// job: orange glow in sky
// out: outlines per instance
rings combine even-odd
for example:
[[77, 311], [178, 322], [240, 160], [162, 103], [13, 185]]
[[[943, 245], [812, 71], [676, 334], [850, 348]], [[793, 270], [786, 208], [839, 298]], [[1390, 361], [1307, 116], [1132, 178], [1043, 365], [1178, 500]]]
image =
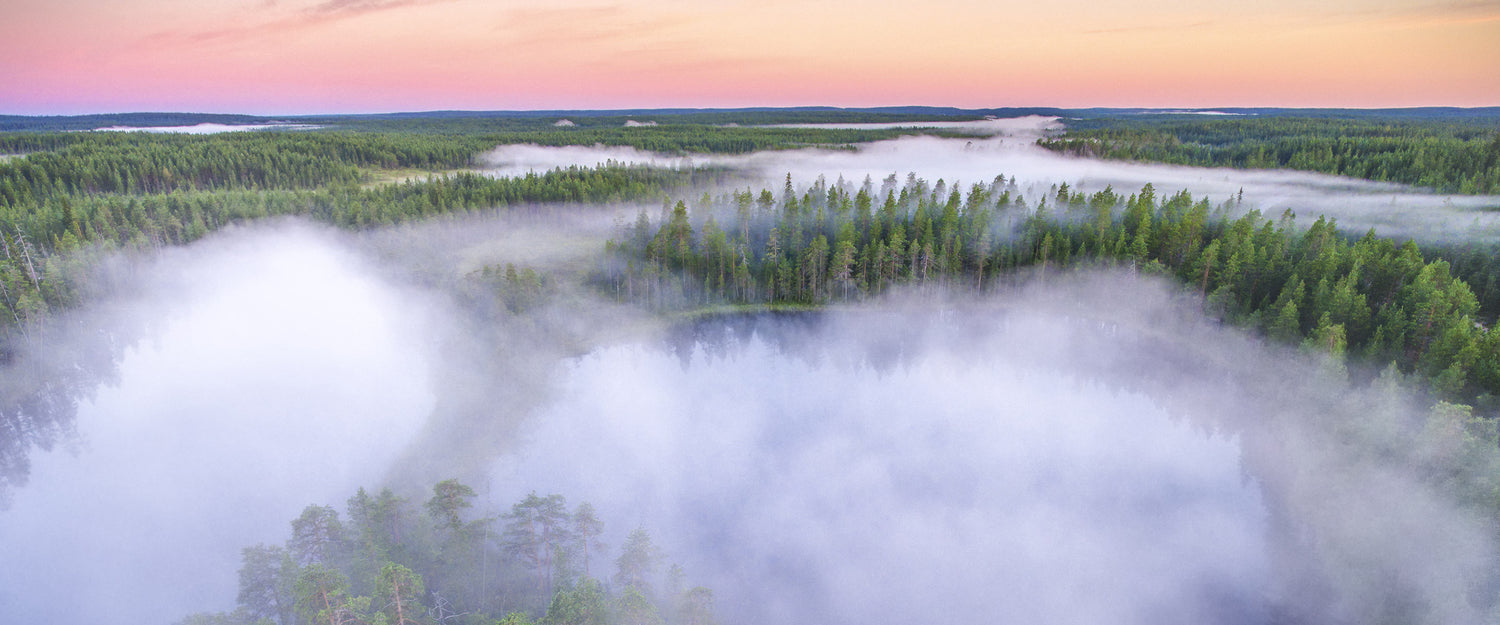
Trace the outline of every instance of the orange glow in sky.
[[1312, 3], [1289, 0], [1176, 2], [1171, 0], [1084, 1], [938, 0], [919, 4], [889, 0], [661, 0], [611, 1], [375, 0], [8, 0], [0, 11], [0, 113], [45, 114], [166, 110], [276, 114], [472, 109], [931, 105], [969, 107], [1034, 106], [1136, 106], [1163, 107], [1266, 106], [1370, 107], [1500, 105], [1500, 1], [1334, 0]]

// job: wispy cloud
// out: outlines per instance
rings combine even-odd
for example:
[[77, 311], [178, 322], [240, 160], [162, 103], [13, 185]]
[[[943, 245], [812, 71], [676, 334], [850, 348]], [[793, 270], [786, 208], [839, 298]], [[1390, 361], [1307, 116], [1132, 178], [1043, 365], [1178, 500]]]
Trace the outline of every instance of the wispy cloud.
[[1328, 28], [1358, 25], [1388, 29], [1422, 28], [1450, 24], [1470, 24], [1500, 21], [1500, 0], [1466, 0], [1455, 2], [1443, 2], [1384, 7], [1309, 7], [1302, 10], [1276, 10], [1247, 13], [1234, 18], [1226, 16], [1180, 15], [1173, 19], [1158, 18], [1146, 23], [1117, 25], [1109, 24], [1091, 28], [1085, 25], [1077, 33], [1083, 35], [1120, 35], [1148, 37], [1197, 29], [1234, 29], [1253, 28], [1261, 31], [1282, 33], [1312, 31]]
[[159, 45], [236, 41], [295, 32], [371, 14], [453, 2], [456, 0], [326, 0], [317, 4], [299, 9], [287, 9], [276, 0], [266, 0], [257, 7], [261, 12], [269, 14], [259, 20], [223, 28], [209, 28], [192, 31], [165, 31], [148, 36], [145, 40], [148, 44]]
[[1448, 24], [1483, 23], [1500, 20], [1500, 0], [1466, 0], [1455, 2], [1441, 2], [1386, 9], [1375, 8], [1322, 13], [1314, 12], [1308, 14], [1308, 18], [1330, 24], [1367, 23], [1390, 27], [1423, 27]]
[[1409, 17], [1424, 18], [1430, 22], [1443, 23], [1479, 23], [1500, 20], [1500, 0], [1473, 0], [1471, 1], [1445, 3], [1424, 7], [1408, 12]]
[[327, 0], [302, 11], [307, 15], [327, 15], [352, 16], [407, 7], [451, 2], [453, 0]]
[[713, 41], [706, 26], [713, 20], [707, 14], [693, 9], [677, 10], [653, 9], [619, 3], [584, 6], [518, 7], [505, 11], [493, 30], [503, 38], [505, 47], [516, 50], [540, 50], [552, 55], [562, 47], [575, 51], [607, 66], [624, 66], [674, 72], [706, 72], [739, 69], [763, 63], [765, 55], [755, 55], [751, 58], [728, 51]]

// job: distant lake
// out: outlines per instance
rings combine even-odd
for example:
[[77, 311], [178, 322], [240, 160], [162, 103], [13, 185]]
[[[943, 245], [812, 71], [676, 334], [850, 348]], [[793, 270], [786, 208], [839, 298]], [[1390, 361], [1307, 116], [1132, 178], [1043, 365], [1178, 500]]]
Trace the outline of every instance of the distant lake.
[[198, 134], [215, 134], [227, 132], [235, 132], [269, 130], [311, 130], [321, 128], [322, 126], [310, 124], [282, 123], [260, 124], [234, 124], [201, 123], [196, 125], [186, 126], [153, 126], [149, 127], [129, 126], [111, 126], [94, 129], [95, 132], [137, 132], [160, 133]]
[[951, 130], [957, 132], [982, 136], [997, 135], [1032, 135], [1041, 131], [1062, 129], [1062, 125], [1055, 122], [1056, 118], [1030, 116], [1019, 118], [1002, 118], [960, 121], [919, 121], [897, 122], [855, 123], [802, 123], [765, 125], [759, 127], [772, 128], [842, 129], [855, 130], [880, 130], [918, 128]]

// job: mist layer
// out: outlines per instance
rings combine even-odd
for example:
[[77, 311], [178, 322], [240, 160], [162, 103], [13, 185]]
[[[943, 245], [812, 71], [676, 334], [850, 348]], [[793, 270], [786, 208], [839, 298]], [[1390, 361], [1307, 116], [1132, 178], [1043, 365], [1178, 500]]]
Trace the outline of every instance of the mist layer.
[[329, 236], [304, 228], [269, 227], [219, 237], [158, 259], [148, 271], [147, 287], [126, 300], [100, 303], [91, 311], [102, 331], [126, 316], [144, 321], [152, 330], [118, 362], [117, 379], [78, 407], [76, 449], [34, 454], [32, 477], [0, 518], [0, 621], [145, 624], [167, 622], [193, 611], [233, 607], [240, 547], [281, 540], [286, 522], [311, 501], [339, 501], [358, 486], [377, 482], [432, 409], [419, 299], [384, 282], [363, 262]]
[[496, 501], [537, 490], [589, 501], [626, 526], [610, 528], [617, 538], [637, 524], [660, 530], [660, 540], [692, 578], [715, 588], [726, 622], [867, 622], [1364, 623], [1384, 618], [1453, 623], [1481, 622], [1492, 573], [1486, 524], [1409, 467], [1400, 450], [1380, 458], [1349, 443], [1366, 436], [1396, 447], [1427, 418], [1396, 390], [1358, 389], [1319, 373], [1321, 364], [1208, 323], [1155, 282], [1110, 276], [1056, 282], [1004, 294], [1001, 300], [954, 307], [892, 303], [815, 317], [766, 317], [702, 323], [664, 345], [624, 345], [598, 350], [568, 365], [556, 401], [524, 429], [522, 451], [496, 465], [493, 476]]
[[1337, 220], [1342, 227], [1360, 232], [1374, 227], [1381, 236], [1416, 238], [1423, 241], [1472, 240], [1500, 240], [1500, 197], [1435, 194], [1408, 186], [1290, 170], [1246, 170], [1174, 166], [1123, 162], [1061, 155], [1034, 145], [1037, 139], [1062, 128], [1057, 118], [1028, 117], [949, 124], [987, 137], [960, 139], [919, 136], [862, 144], [854, 150], [815, 149], [759, 152], [743, 156], [672, 157], [647, 153], [630, 148], [503, 146], [485, 156], [494, 175], [519, 175], [573, 165], [591, 167], [610, 161], [672, 167], [708, 164], [731, 167], [760, 175], [766, 188], [780, 189], [787, 174], [799, 189], [820, 177], [857, 184], [868, 177], [878, 185], [889, 176], [902, 181], [909, 175], [954, 185], [987, 184], [999, 174], [1013, 178], [1033, 207], [1063, 181], [1089, 193], [1111, 186], [1121, 194], [1133, 193], [1149, 182], [1166, 193], [1185, 189], [1219, 203], [1242, 196], [1244, 209], [1258, 208], [1273, 216], [1289, 210], [1311, 221], [1321, 214]]

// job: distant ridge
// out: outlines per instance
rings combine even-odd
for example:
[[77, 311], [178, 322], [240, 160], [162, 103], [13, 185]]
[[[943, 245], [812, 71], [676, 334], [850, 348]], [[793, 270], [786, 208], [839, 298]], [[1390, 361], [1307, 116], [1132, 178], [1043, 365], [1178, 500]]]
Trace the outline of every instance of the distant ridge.
[[114, 126], [149, 127], [176, 126], [189, 126], [206, 123], [233, 125], [264, 124], [279, 121], [287, 121], [287, 117], [266, 117], [231, 114], [215, 114], [172, 112], [141, 112], [133, 113], [97, 114], [73, 116], [26, 116], [0, 115], [0, 131], [17, 131], [40, 130], [50, 131], [85, 130]]

